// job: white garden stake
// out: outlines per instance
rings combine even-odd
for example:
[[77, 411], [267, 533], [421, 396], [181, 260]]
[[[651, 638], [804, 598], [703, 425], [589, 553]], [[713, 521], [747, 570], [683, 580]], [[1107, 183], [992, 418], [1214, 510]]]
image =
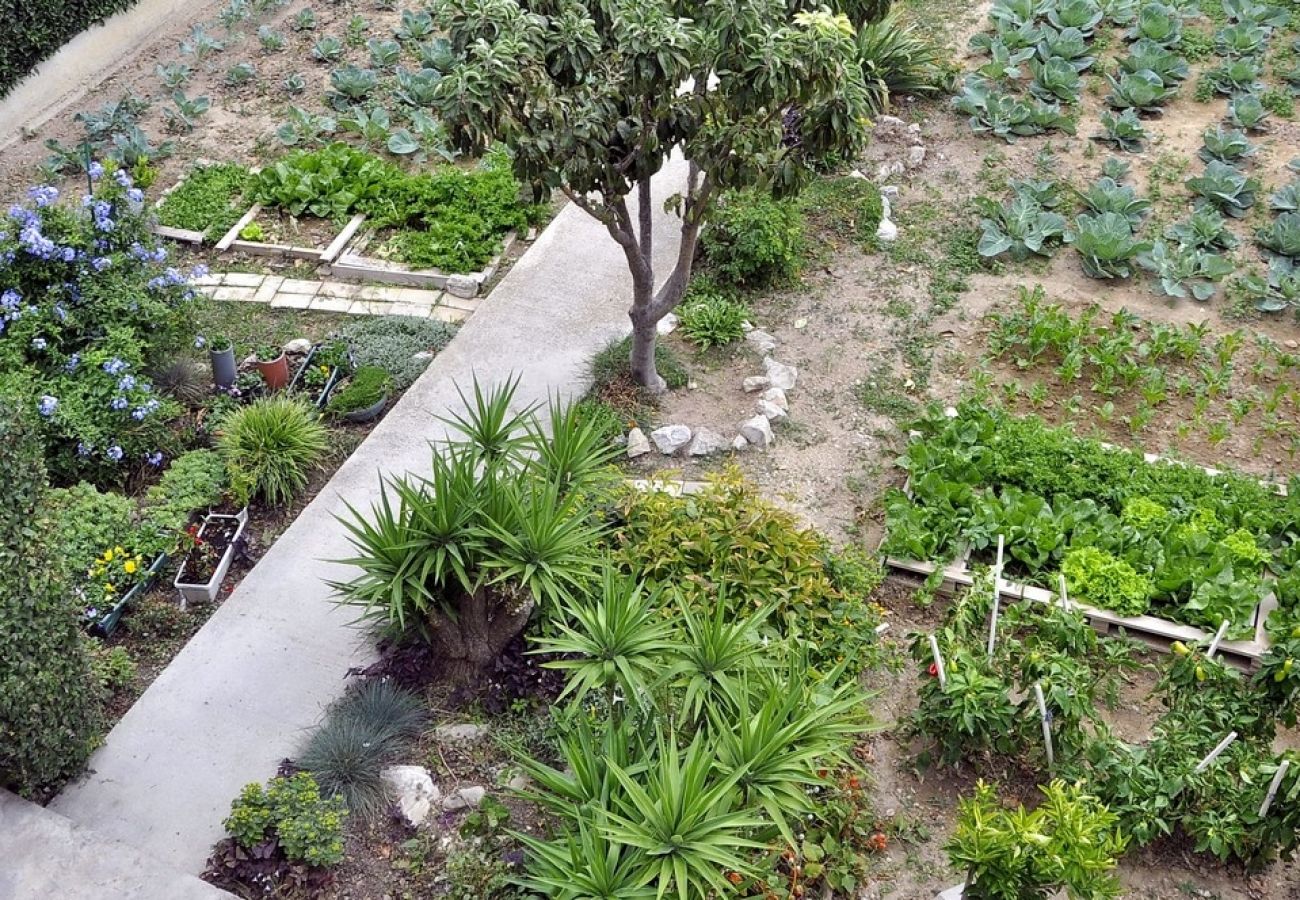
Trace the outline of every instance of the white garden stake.
[[944, 664], [936, 637], [933, 634], [929, 636], [929, 641], [936, 669], [937, 675], [941, 689], [946, 686], [946, 673]]
[[1047, 760], [1049, 769], [1054, 768], [1054, 755], [1049, 716], [1040, 682], [1034, 684], [1034, 691], [1041, 718], [1042, 730], [1045, 742]]
[[1065, 575], [1059, 572], [1059, 599], [1062, 610], [1066, 612], [1070, 612], [1070, 602], [1068, 598]]
[[1195, 768], [1195, 773], [1201, 773], [1223, 752], [1233, 743], [1239, 734], [1234, 730], [1227, 735]]
[[1004, 553], [1004, 540], [1003, 535], [999, 535], [995, 571], [994, 569], [993, 604], [987, 648], [987, 655], [989, 660], [993, 660], [997, 626], [1000, 610], [1000, 598]]
[[1283, 760], [1271, 783], [1265, 799], [1260, 807], [1258, 815], [1262, 818], [1268, 811], [1280, 786], [1281, 783], [1289, 769], [1290, 764], [1290, 760]]
[[1210, 645], [1207, 652], [1207, 658], [1212, 659], [1217, 651], [1219, 645], [1225, 635], [1230, 623], [1228, 620], [1223, 620]]

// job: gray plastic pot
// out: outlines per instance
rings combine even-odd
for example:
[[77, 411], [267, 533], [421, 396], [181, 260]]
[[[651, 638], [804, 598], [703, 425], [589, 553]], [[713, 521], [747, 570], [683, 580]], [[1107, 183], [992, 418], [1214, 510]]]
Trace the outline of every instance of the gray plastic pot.
[[215, 384], [221, 388], [229, 388], [234, 385], [237, 375], [237, 370], [233, 348], [231, 345], [221, 350], [211, 349], [209, 355]]

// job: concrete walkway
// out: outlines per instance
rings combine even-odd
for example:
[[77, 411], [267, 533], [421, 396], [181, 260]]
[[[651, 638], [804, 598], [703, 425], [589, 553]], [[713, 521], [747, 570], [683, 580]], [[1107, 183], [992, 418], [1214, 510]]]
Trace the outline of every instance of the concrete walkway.
[[[199, 872], [213, 843], [224, 835], [220, 823], [243, 784], [269, 778], [282, 758], [295, 754], [324, 707], [342, 692], [346, 670], [371, 660], [371, 642], [348, 625], [353, 613], [333, 606], [324, 579], [346, 577], [347, 570], [326, 561], [350, 554], [345, 532], [334, 516], [345, 512], [344, 500], [364, 510], [376, 496], [381, 473], [427, 472], [430, 442], [446, 437], [446, 428], [432, 417], [461, 407], [454, 383], [495, 382], [513, 373], [521, 376], [518, 403], [544, 402], [551, 393], [576, 394], [585, 388], [587, 363], [594, 352], [629, 329], [630, 280], [622, 252], [600, 224], [572, 205], [565, 208], [481, 305], [480, 309], [206, 624], [120, 722], [91, 761], [93, 774], [64, 791], [51, 806], [58, 813], [141, 850], [182, 872]], [[657, 257], [664, 273], [677, 253], [675, 222], [661, 212], [665, 198], [683, 189], [685, 164], [668, 165], [656, 183]]]

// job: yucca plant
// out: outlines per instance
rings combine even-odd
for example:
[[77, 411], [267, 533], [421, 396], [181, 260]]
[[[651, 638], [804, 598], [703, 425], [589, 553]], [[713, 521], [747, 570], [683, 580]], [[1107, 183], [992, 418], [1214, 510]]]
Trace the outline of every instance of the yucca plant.
[[[343, 520], [357, 554], [339, 562], [362, 570], [350, 581], [333, 583], [341, 603], [358, 607], [363, 617], [396, 634], [413, 632], [434, 644], [454, 677], [471, 677], [493, 661], [526, 624], [535, 606], [550, 607], [587, 587], [599, 563], [591, 551], [605, 530], [593, 514], [588, 470], [578, 461], [570, 461], [568, 474], [552, 472], [537, 442], [546, 440], [530, 418], [534, 412], [513, 413], [515, 381], [488, 392], [475, 383], [468, 411], [446, 420], [462, 432], [462, 439], [434, 450], [429, 477], [404, 476], [387, 482], [367, 515], [352, 508]], [[577, 428], [581, 417], [560, 416], [561, 427]], [[556, 441], [574, 441], [573, 435], [561, 435]]]
[[549, 898], [601, 898], [605, 900], [657, 900], [663, 894], [648, 883], [654, 874], [647, 866], [647, 855], [644, 851], [615, 842], [606, 836], [609, 821], [597, 810], [590, 823], [584, 817], [578, 820], [575, 833], [569, 830], [557, 839], [544, 841], [523, 832], [513, 835], [529, 850], [529, 860], [525, 876], [518, 881], [524, 888]]
[[534, 638], [534, 653], [558, 654], [561, 658], [545, 663], [546, 667], [567, 672], [568, 677], [560, 699], [570, 695], [579, 703], [588, 692], [603, 694], [611, 715], [619, 715], [623, 703], [639, 704], [649, 696], [672, 646], [670, 639], [672, 628], [660, 613], [656, 592], [645, 588], [633, 578], [607, 566], [591, 599], [569, 599], [561, 603], [558, 614], [551, 619], [556, 635]]
[[232, 491], [240, 502], [245, 503], [256, 496], [273, 505], [285, 504], [307, 485], [311, 473], [319, 464], [329, 450], [328, 432], [314, 409], [296, 399], [274, 395], [235, 410], [222, 420], [218, 428], [218, 445], [227, 465]]
[[605, 835], [616, 843], [645, 852], [659, 896], [669, 895], [680, 900], [695, 900], [715, 894], [729, 894], [734, 886], [724, 874], [734, 872], [748, 878], [756, 876], [749, 852], [764, 846], [746, 836], [765, 823], [753, 812], [740, 806], [737, 784], [744, 772], [723, 775], [716, 767], [704, 735], [699, 733], [683, 751], [677, 746], [672, 733], [659, 736], [652, 760], [629, 768], [610, 763], [609, 768], [625, 790], [625, 801], [618, 810], [609, 811], [609, 825], [604, 828]]
[[762, 664], [753, 658], [758, 645], [758, 630], [773, 608], [768, 607], [746, 616], [731, 615], [725, 596], [718, 596], [710, 614], [701, 614], [679, 600], [682, 634], [681, 642], [675, 649], [675, 658], [664, 678], [681, 696], [681, 716], [688, 722], [703, 718], [707, 707], [721, 698], [726, 698], [738, 705], [738, 686], [741, 675]]

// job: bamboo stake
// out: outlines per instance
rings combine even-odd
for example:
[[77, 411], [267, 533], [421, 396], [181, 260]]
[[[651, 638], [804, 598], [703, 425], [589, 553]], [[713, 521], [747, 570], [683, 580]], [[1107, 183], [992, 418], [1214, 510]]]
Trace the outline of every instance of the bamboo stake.
[[1233, 743], [1239, 734], [1234, 730], [1227, 735], [1195, 768], [1195, 773], [1201, 773], [1223, 752]]
[[937, 675], [941, 688], [946, 687], [946, 672], [944, 662], [939, 647], [937, 639], [932, 633], [929, 637], [929, 641], [933, 657], [936, 667]]
[[1041, 683], [1035, 683], [1034, 688], [1035, 697], [1039, 708], [1043, 735], [1045, 742], [1047, 761], [1049, 769], [1054, 768], [1054, 754], [1049, 715], [1047, 709]]
[[1207, 658], [1212, 659], [1216, 653], [1219, 645], [1223, 638], [1230, 624], [1229, 620], [1223, 620], [1210, 645], [1207, 652]]
[[1261, 818], [1266, 815], [1283, 780], [1290, 766], [1290, 760], [1283, 760], [1271, 783], [1265, 799], [1262, 804], [1258, 814]]

